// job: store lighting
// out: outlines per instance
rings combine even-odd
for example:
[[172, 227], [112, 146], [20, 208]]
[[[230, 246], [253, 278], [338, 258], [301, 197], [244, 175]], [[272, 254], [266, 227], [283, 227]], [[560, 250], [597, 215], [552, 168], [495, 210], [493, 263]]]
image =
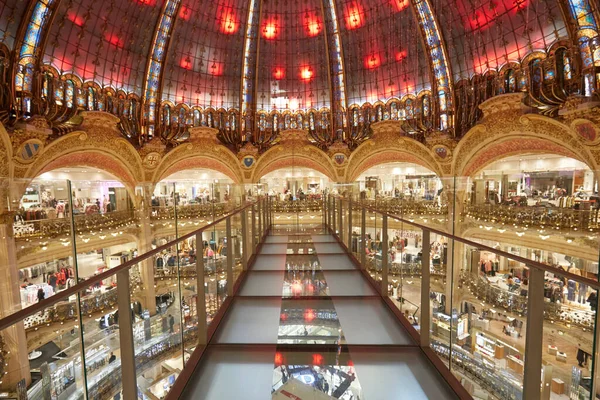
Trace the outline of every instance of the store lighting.
[[521, 237], [526, 233], [524, 232], [516, 232], [516, 235], [520, 237]]
[[498, 229], [499, 234], [500, 233], [503, 233], [507, 230], [505, 229]]

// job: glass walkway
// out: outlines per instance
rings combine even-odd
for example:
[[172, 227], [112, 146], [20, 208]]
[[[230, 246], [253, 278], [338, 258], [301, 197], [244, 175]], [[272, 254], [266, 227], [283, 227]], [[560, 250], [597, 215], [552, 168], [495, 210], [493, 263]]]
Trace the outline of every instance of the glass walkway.
[[182, 398], [187, 399], [301, 400], [352, 399], [356, 400], [423, 399], [448, 399], [457, 397], [426, 356], [336, 240], [321, 227], [300, 225], [294, 228], [274, 227], [271, 231], [206, 349], [200, 362], [189, 379]]

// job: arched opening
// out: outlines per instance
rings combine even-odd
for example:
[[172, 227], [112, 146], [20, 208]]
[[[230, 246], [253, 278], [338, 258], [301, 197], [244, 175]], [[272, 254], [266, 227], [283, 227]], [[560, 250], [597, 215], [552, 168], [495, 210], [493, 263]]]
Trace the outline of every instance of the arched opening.
[[[19, 202], [13, 225], [15, 240], [18, 281], [14, 283], [20, 293], [20, 307], [26, 307], [48, 297], [58, 295], [81, 280], [101, 273], [133, 258], [137, 253], [140, 237], [138, 226], [140, 222], [134, 211], [134, 206], [130, 193], [123, 182], [104, 170], [87, 166], [50, 169], [29, 181]], [[52, 347], [54, 342], [68, 343], [74, 338], [71, 328], [78, 317], [78, 300], [66, 298], [45, 313], [32, 315], [24, 320], [28, 343], [35, 347], [27, 349], [33, 352], [39, 345]], [[117, 302], [115, 286], [117, 277], [111, 277], [82, 294], [81, 304], [85, 309], [84, 313], [102, 321], [99, 326], [106, 329]], [[135, 267], [130, 275], [134, 281], [139, 277], [139, 271]], [[134, 297], [140, 294], [134, 289]]]
[[387, 199], [391, 198], [421, 201], [422, 200], [431, 201], [435, 200], [443, 186], [441, 180], [433, 171], [419, 164], [406, 162], [387, 162], [369, 168], [362, 172], [355, 180], [357, 188], [363, 199], [368, 199], [373, 200], [377, 198]]
[[152, 207], [172, 207], [176, 205], [180, 207], [221, 204], [226, 203], [241, 204], [241, 193], [236, 190], [237, 186], [228, 175], [218, 170], [203, 168], [192, 168], [178, 171], [170, 174], [156, 184], [153, 191], [152, 198]]
[[[556, 350], [558, 355], [551, 355], [548, 372], [553, 380], [573, 386], [572, 372], [576, 370], [586, 373], [588, 367], [585, 354], [592, 354], [594, 337], [592, 327], [595, 316], [594, 291], [586, 286], [566, 277], [565, 272], [593, 279], [598, 278], [598, 214], [600, 206], [597, 181], [594, 172], [588, 165], [561, 152], [517, 152], [493, 158], [489, 162], [481, 164], [459, 185], [465, 187], [464, 207], [456, 222], [457, 234], [487, 246], [525, 259], [547, 264], [550, 270], [543, 273], [544, 296], [543, 303], [544, 312], [542, 345], [548, 355]], [[453, 277], [461, 282], [452, 296], [455, 309], [464, 310], [466, 319], [476, 320], [476, 329], [468, 330], [476, 349], [501, 340], [510, 346], [511, 355], [521, 357], [528, 332], [526, 313], [528, 305], [530, 270], [527, 265], [509, 257], [503, 257], [479, 247], [455, 244], [455, 261], [457, 271]], [[499, 320], [490, 310], [501, 312], [504, 316]], [[561, 353], [575, 355], [565, 357]]]
[[299, 223], [314, 220], [315, 224], [320, 223], [320, 215], [322, 204], [322, 193], [332, 185], [328, 176], [317, 170], [305, 167], [288, 167], [274, 170], [261, 177], [260, 183], [271, 196], [276, 228], [292, 232], [296, 229]]

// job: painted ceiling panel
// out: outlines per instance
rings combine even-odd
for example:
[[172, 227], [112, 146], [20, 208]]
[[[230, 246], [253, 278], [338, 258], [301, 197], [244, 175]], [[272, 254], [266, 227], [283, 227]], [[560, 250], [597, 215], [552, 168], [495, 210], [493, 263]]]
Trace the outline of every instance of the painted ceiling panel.
[[8, 46], [8, 48], [12, 50], [15, 43], [16, 36], [19, 25], [26, 11], [28, 1], [24, 0], [0, 0], [0, 41]]
[[391, 97], [400, 97], [409, 93], [415, 93], [423, 89], [430, 89], [430, 79], [429, 68], [419, 29], [409, 0], [336, 0], [346, 74], [346, 88], [348, 104], [370, 102], [372, 103], [378, 99], [385, 100]]
[[106, 1], [84, 0], [61, 1], [52, 25], [48, 42], [45, 52], [44, 63], [51, 64], [62, 73], [74, 73], [85, 80], [93, 80], [103, 86], [108, 86], [141, 95], [149, 49], [162, 5], [159, 0], [114, 0]]
[[448, 50], [455, 81], [469, 77], [476, 73], [484, 73], [489, 69], [496, 69], [511, 61], [518, 61], [532, 51], [546, 49], [558, 39], [567, 37], [567, 32], [557, 0], [432, 0], [433, 8], [439, 20]]
[[205, 107], [222, 108], [239, 108], [241, 88], [241, 76], [244, 41], [248, 12], [249, 1], [231, 0], [205, 1], [197, 0], [183, 0], [174, 29], [166, 60], [163, 82], [163, 100], [169, 100], [176, 104], [183, 103]]
[[262, 11], [262, 19], [259, 31], [258, 91], [257, 108], [267, 110], [290, 110], [329, 107], [331, 102], [327, 47], [324, 35], [324, 20], [322, 0], [295, 1], [291, 0], [263, 0]]

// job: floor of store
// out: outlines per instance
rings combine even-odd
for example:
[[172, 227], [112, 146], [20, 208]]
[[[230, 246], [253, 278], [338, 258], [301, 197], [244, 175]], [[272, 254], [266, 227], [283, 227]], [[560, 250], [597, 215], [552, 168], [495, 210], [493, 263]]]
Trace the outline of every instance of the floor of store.
[[[213, 337], [202, 361], [191, 378], [182, 398], [207, 399], [263, 399], [271, 393], [272, 399], [304, 398], [325, 399], [378, 399], [401, 398], [404, 392], [412, 399], [443, 398], [457, 398], [407, 332], [398, 322], [377, 293], [335, 240], [320, 227], [308, 228], [301, 226], [274, 228], [261, 250], [219, 328]], [[316, 250], [316, 254], [292, 254], [297, 247], [298, 234]]]

